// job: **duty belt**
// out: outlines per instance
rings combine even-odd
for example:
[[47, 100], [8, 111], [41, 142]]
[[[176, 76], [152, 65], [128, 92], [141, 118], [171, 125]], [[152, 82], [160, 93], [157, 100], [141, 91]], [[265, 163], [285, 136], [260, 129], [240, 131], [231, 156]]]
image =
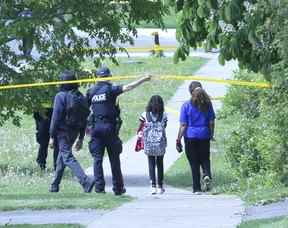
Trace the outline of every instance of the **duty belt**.
[[109, 117], [101, 115], [97, 115], [97, 117], [95, 114], [94, 118], [94, 122], [97, 123], [101, 122], [102, 123], [113, 123], [113, 122]]

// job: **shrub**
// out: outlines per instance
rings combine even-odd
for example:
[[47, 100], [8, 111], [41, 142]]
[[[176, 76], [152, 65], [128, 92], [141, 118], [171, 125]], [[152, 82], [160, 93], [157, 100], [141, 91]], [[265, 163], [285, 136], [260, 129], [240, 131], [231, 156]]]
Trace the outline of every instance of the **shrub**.
[[[255, 177], [255, 175], [266, 175], [271, 177], [271, 175], [279, 177], [275, 181], [279, 180], [284, 183], [288, 184], [288, 145], [287, 141], [288, 131], [288, 97], [286, 80], [280, 67], [277, 77], [277, 81], [273, 81], [273, 89], [260, 89], [237, 87], [231, 87], [224, 101], [223, 109], [220, 114], [221, 118], [231, 119], [235, 119], [233, 125], [231, 125], [230, 134], [225, 141], [225, 154], [236, 176], [240, 178]], [[261, 75], [252, 74], [245, 71], [240, 71], [235, 77], [242, 80], [261, 79]]]

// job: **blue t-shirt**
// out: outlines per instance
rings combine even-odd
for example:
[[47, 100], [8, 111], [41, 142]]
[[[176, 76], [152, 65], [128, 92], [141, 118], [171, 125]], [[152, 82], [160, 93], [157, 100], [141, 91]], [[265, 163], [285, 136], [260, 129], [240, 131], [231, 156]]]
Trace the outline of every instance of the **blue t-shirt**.
[[206, 113], [201, 112], [198, 108], [193, 105], [191, 101], [187, 101], [182, 105], [180, 115], [180, 123], [182, 124], [186, 124], [187, 126], [186, 133], [185, 131], [184, 137], [188, 138], [205, 139], [209, 139], [211, 135], [210, 132], [209, 126], [209, 122], [214, 120], [215, 118], [215, 114], [212, 105], [209, 108], [208, 112]]

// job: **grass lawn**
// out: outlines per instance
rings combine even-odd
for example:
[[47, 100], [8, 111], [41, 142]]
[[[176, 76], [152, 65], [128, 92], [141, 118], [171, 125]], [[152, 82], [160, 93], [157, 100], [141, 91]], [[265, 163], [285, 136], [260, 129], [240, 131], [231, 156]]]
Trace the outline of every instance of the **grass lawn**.
[[40, 175], [34, 174], [30, 176], [26, 175], [27, 176], [14, 175], [1, 177], [0, 196], [0, 211], [6, 211], [29, 208], [30, 209], [70, 209], [77, 208], [110, 209], [120, 206], [122, 203], [129, 202], [132, 198], [128, 196], [117, 197], [110, 193], [104, 194], [88, 193], [84, 193], [80, 185], [75, 181], [72, 178], [66, 177], [61, 184], [61, 189], [59, 193], [48, 193], [48, 187], [51, 181], [52, 174], [48, 174]]
[[[109, 209], [117, 206], [132, 199], [128, 197], [115, 197], [110, 194], [103, 195], [93, 194], [84, 194], [78, 183], [72, 179], [70, 170], [66, 168], [64, 179], [61, 185], [60, 193], [56, 194], [48, 193], [48, 188], [52, 178], [52, 173], [51, 168], [44, 173], [40, 172], [35, 161], [37, 150], [37, 145], [35, 141], [35, 125], [31, 116], [23, 116], [22, 127], [18, 128], [9, 123], [5, 124], [0, 130], [0, 136], [1, 140], [0, 149], [0, 210], [11, 210], [27, 208], [36, 209], [63, 208], [96, 208]], [[187, 61], [174, 65], [172, 58], [150, 58], [143, 58], [131, 59], [123, 58], [119, 59], [120, 66], [113, 66], [111, 62], [107, 61], [107, 65], [111, 68], [113, 75], [139, 75], [145, 73], [151, 73], [156, 75], [156, 79], [153, 82], [144, 84], [143, 86], [121, 96], [120, 101], [122, 112], [123, 125], [121, 131], [121, 138], [125, 141], [135, 134], [138, 126], [138, 120], [139, 116], [144, 110], [150, 96], [154, 94], [160, 94], [166, 101], [173, 95], [177, 88], [182, 82], [180, 81], [163, 81], [157, 80], [157, 75], [174, 74], [190, 75], [206, 61], [200, 58], [188, 58]], [[79, 152], [73, 153], [84, 168], [92, 166], [92, 159], [89, 153], [87, 144], [89, 140], [87, 136], [83, 149]], [[49, 151], [47, 167], [52, 167], [52, 152]], [[84, 64], [85, 68], [92, 68], [92, 62], [88, 60]], [[130, 64], [130, 60], [143, 62], [141, 64]]]
[[288, 226], [288, 217], [278, 217], [280, 218], [267, 219], [259, 220], [255, 220], [247, 222], [244, 222], [237, 227], [238, 228], [287, 228]]
[[5, 227], [26, 228], [83, 228], [86, 227], [78, 224], [46, 224], [36, 225], [26, 224], [20, 225], [16, 225], [12, 224], [14, 225], [0, 226], [1, 227]]
[[[225, 140], [230, 133], [231, 125], [235, 119], [222, 119], [216, 121], [216, 129], [215, 131], [216, 141], [211, 144], [211, 148], [217, 149], [217, 153], [212, 153], [211, 157], [211, 161], [213, 180], [213, 188], [211, 192], [213, 194], [225, 193], [228, 194], [237, 194], [249, 205], [258, 203], [262, 204], [266, 204], [278, 201], [288, 196], [288, 188], [283, 185], [275, 186], [263, 186], [260, 179], [259, 182], [251, 183], [249, 179], [241, 180], [237, 180], [233, 175], [232, 170], [229, 166], [225, 158], [224, 150]], [[184, 153], [173, 165], [167, 172], [165, 175], [166, 182], [172, 186], [187, 188], [192, 189], [192, 182], [191, 171]]]

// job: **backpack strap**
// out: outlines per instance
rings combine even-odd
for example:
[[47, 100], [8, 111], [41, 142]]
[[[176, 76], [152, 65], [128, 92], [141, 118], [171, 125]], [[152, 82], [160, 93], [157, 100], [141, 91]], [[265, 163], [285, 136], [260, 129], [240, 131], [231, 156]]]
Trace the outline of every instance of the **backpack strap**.
[[153, 123], [158, 122], [162, 122], [164, 118], [163, 119], [163, 115], [158, 117], [154, 122], [152, 117], [152, 116], [150, 112], [146, 112], [146, 118], [147, 122], [153, 122]]
[[150, 113], [151, 112], [146, 112], [146, 121], [149, 122], [153, 122], [152, 117]]

